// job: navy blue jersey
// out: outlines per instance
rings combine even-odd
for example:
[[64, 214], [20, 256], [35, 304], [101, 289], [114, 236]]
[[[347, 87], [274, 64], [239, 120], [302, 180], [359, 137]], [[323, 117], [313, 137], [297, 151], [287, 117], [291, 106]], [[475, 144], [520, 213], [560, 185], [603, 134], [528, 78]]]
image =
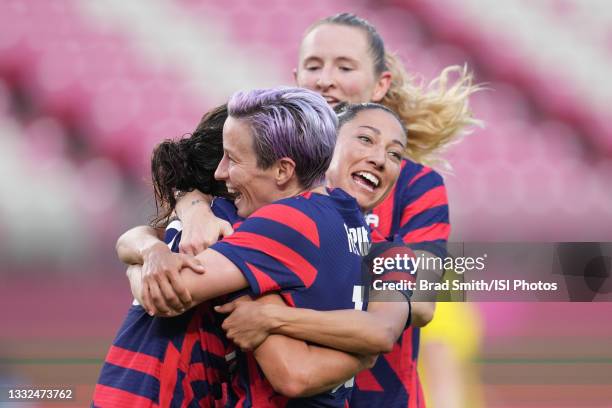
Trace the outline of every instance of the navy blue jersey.
[[[445, 256], [447, 242], [450, 232], [449, 213], [446, 190], [442, 176], [430, 168], [407, 160], [403, 160], [399, 179], [389, 195], [368, 217], [376, 241], [384, 239], [393, 241], [399, 238], [414, 250], [424, 250], [439, 256]], [[417, 361], [419, 349], [420, 329], [408, 325], [396, 342], [391, 352], [380, 356], [372, 369], [363, 371], [356, 376], [356, 386], [349, 406], [357, 408], [370, 407], [412, 408], [423, 408], [425, 404], [417, 369]]]
[[[308, 193], [278, 201], [257, 210], [240, 225], [233, 235], [211, 247], [230, 259], [242, 272], [249, 282], [252, 293], [257, 296], [272, 292], [279, 292], [290, 306], [309, 308], [319, 310], [360, 309], [364, 308], [361, 257], [369, 248], [369, 232], [356, 201], [340, 189], [334, 189], [327, 195]], [[278, 406], [291, 406], [344, 407], [351, 391], [352, 383], [313, 397], [291, 400], [274, 392], [250, 353], [238, 352], [238, 371], [232, 381], [233, 392], [230, 396], [230, 405], [249, 407]]]
[[[93, 407], [191, 407], [212, 406], [222, 398], [222, 383], [228, 379], [226, 356], [232, 349], [220, 326], [219, 315], [212, 310], [213, 302], [205, 302], [179, 316], [172, 318], [151, 317], [135, 300], [106, 357], [93, 397]], [[217, 198], [211, 206], [215, 215], [228, 221], [236, 226], [242, 220], [237, 216], [232, 202]], [[165, 242], [177, 253], [181, 234], [181, 222], [175, 221], [168, 225], [165, 234]]]

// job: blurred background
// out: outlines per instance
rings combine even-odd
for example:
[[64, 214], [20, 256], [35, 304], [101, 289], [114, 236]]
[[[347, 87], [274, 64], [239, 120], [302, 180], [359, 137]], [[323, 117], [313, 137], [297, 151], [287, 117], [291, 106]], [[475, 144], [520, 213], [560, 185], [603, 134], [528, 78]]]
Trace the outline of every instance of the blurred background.
[[[223, 102], [236, 90], [292, 83], [301, 34], [314, 20], [344, 11], [354, 12], [376, 24], [389, 50], [397, 52], [410, 72], [432, 80], [446, 65], [467, 63], [478, 81], [490, 89], [472, 97], [473, 111], [485, 124], [446, 153], [454, 172], [447, 174], [453, 241], [612, 241], [612, 4], [606, 0], [388, 0], [384, 1], [196, 0], [155, 1], [1, 0], [0, 7], [0, 228], [4, 232], [0, 244], [0, 383], [32, 386], [55, 385], [75, 388], [79, 406], [87, 405], [104, 355], [131, 301], [124, 270], [115, 259], [114, 241], [126, 228], [147, 222], [154, 210], [149, 179], [149, 158], [154, 144], [192, 131], [205, 110]], [[512, 407], [612, 407], [612, 307], [609, 303], [501, 304], [474, 304], [469, 319], [475, 335], [464, 348], [474, 374], [467, 392], [473, 402], [465, 406]]]

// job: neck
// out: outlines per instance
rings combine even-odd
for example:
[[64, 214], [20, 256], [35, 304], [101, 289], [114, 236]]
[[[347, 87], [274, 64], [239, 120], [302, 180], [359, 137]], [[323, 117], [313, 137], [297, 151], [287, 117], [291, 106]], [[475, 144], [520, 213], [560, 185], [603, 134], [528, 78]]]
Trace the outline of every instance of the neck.
[[309, 191], [320, 194], [327, 195], [327, 191], [325, 185], [321, 184], [322, 185], [315, 186], [309, 189]]
[[279, 191], [278, 195], [277, 200], [292, 197], [309, 191], [315, 193], [327, 195], [327, 192], [324, 184], [320, 184], [313, 186], [309, 188], [304, 188], [303, 186], [296, 184], [285, 188]]

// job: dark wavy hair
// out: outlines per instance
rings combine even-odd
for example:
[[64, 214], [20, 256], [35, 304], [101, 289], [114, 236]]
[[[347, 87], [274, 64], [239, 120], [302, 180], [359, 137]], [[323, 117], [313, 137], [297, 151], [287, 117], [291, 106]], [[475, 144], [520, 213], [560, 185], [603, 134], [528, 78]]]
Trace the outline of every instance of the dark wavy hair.
[[223, 155], [223, 126], [228, 116], [227, 104], [212, 109], [203, 116], [194, 132], [178, 140], [166, 140], [156, 146], [153, 152], [151, 162], [151, 170], [156, 206], [156, 215], [150, 223], [157, 227], [166, 225], [176, 205], [176, 193], [192, 191], [196, 189], [203, 193], [215, 196], [230, 197], [224, 182], [215, 180], [214, 173]]

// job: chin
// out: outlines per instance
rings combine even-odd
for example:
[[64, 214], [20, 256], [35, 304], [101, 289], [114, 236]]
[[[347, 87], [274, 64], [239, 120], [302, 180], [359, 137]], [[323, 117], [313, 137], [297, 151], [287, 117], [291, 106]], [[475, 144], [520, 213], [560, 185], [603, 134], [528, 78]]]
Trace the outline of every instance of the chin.
[[377, 206], [383, 201], [383, 198], [379, 197], [372, 199], [370, 196], [369, 198], [365, 198], [357, 201], [361, 209], [365, 211], [369, 211], [374, 209]]
[[364, 197], [359, 195], [358, 195], [356, 196], [355, 197], [358, 204], [358, 205], [362, 211], [368, 211], [373, 209], [375, 205], [375, 203], [369, 198]]

